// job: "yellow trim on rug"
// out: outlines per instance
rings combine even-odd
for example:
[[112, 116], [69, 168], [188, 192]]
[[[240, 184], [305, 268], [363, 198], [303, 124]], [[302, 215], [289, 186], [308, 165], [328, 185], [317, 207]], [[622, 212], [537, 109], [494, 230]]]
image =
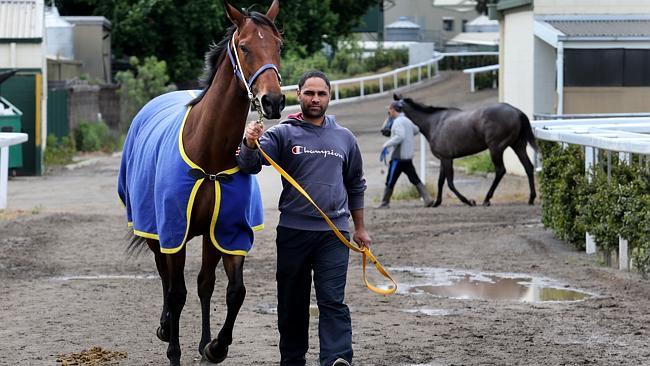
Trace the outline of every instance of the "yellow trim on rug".
[[249, 252], [242, 250], [236, 250], [232, 251], [224, 249], [217, 241], [214, 235], [216, 223], [217, 222], [220, 208], [221, 194], [221, 190], [219, 181], [215, 181], [215, 203], [214, 207], [213, 214], [210, 226], [210, 238], [214, 246], [220, 251], [226, 254], [235, 255], [246, 256]]
[[127, 227], [131, 228], [132, 226], [133, 228], [133, 223], [131, 222], [127, 222]]
[[264, 223], [259, 225], [253, 226], [252, 229], [254, 232], [263, 230], [265, 227]]
[[173, 248], [166, 248], [160, 247], [161, 252], [165, 254], [173, 254], [179, 252], [183, 247], [186, 242], [190, 225], [191, 214], [196, 195], [200, 186], [204, 180], [203, 178], [196, 181], [193, 187], [187, 204], [186, 213], [187, 220], [186, 225], [186, 229], [183, 240], [181, 242], [177, 247]]
[[145, 238], [159, 240], [159, 236], [157, 234], [149, 233], [133, 229], [134, 235], [139, 236]]

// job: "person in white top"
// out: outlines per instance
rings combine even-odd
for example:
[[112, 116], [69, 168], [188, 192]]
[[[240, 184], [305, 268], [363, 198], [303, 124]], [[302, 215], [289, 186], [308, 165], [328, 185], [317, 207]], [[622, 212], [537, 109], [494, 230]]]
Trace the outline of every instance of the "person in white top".
[[385, 188], [381, 203], [378, 208], [389, 208], [390, 199], [395, 185], [402, 172], [406, 174], [409, 180], [416, 188], [423, 200], [426, 207], [431, 207], [434, 203], [418, 176], [412, 161], [414, 154], [415, 137], [419, 132], [419, 128], [409, 119], [402, 112], [402, 108], [401, 101], [394, 101], [389, 105], [388, 110], [389, 120], [392, 119], [392, 124], [390, 128], [390, 139], [383, 144], [380, 160], [384, 161], [388, 152], [389, 147], [393, 149], [390, 161]]

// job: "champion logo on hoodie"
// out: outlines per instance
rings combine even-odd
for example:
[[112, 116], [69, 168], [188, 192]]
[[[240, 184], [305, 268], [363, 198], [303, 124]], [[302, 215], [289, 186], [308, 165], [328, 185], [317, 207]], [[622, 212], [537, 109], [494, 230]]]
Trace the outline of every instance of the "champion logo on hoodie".
[[323, 155], [323, 157], [332, 156], [338, 157], [339, 158], [343, 160], [344, 158], [342, 154], [334, 151], [335, 150], [312, 150], [300, 145], [294, 145], [291, 149], [292, 154], [296, 155], [305, 154], [310, 154]]

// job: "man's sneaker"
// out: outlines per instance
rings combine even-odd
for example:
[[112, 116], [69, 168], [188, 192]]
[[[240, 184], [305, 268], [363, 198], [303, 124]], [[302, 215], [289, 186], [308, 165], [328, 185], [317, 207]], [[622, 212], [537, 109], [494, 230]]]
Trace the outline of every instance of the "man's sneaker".
[[333, 366], [350, 366], [350, 363], [345, 360], [342, 358], [338, 358], [337, 361], [336, 359], [332, 365]]

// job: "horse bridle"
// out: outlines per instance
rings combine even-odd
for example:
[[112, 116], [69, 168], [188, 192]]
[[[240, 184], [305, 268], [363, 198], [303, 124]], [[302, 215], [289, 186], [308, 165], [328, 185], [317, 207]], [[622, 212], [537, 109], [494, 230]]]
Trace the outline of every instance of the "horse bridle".
[[[266, 64], [260, 67], [251, 77], [248, 81], [245, 79], [241, 65], [235, 45], [235, 34], [233, 34], [230, 44], [227, 48], [227, 53], [231, 62], [234, 72], [235, 76], [239, 79], [243, 81], [249, 100], [255, 104], [257, 109], [256, 99], [252, 92], [253, 85], [258, 77], [264, 72], [270, 69], [274, 70], [281, 85], [282, 79], [277, 66], [273, 64]], [[233, 49], [234, 51], [234, 58], [233, 55]]]

